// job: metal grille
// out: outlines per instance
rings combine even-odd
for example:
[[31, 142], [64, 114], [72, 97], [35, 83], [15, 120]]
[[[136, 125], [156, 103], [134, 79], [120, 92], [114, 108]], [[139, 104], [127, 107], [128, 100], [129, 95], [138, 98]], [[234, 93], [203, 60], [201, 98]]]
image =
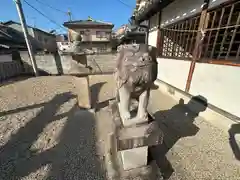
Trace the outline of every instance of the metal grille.
[[[168, 57], [179, 58], [191, 58], [193, 52], [197, 34], [197, 31], [200, 19], [199, 15], [173, 24], [161, 29], [162, 45], [162, 56]], [[187, 31], [184, 30], [189, 30]]]
[[[233, 62], [240, 60], [239, 56], [240, 54], [240, 1], [236, 1], [224, 6], [220, 6], [214, 9], [208, 11], [205, 28], [202, 31], [206, 33], [202, 43], [200, 51], [201, 56], [199, 61], [205, 61], [209, 60], [213, 61], [220, 60], [227, 60]], [[188, 59], [192, 59], [193, 53], [196, 43], [196, 38], [198, 33], [198, 29], [200, 21], [200, 15], [196, 15], [196, 16], [177, 22], [166, 27], [160, 29], [160, 39], [158, 47], [160, 52], [160, 56], [174, 58]]]
[[237, 2], [230, 5], [223, 7], [218, 8], [209, 12], [208, 15], [209, 17], [205, 40], [204, 39], [202, 58], [222, 60], [222, 59], [227, 60], [239, 60], [240, 46], [240, 29], [238, 25], [240, 24], [240, 2]]

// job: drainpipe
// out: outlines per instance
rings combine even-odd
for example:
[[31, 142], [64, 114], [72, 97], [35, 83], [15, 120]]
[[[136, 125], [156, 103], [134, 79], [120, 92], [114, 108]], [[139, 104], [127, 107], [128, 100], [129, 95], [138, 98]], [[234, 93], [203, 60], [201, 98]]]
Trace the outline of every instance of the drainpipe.
[[208, 18], [207, 17], [208, 12], [207, 12], [209, 5], [209, 1], [211, 0], [204, 0], [204, 4], [203, 5], [201, 14], [200, 19], [198, 31], [196, 39], [195, 47], [193, 53], [193, 59], [192, 59], [190, 67], [187, 81], [185, 89], [186, 92], [189, 92], [192, 80], [192, 79], [196, 64], [196, 61], [200, 59], [201, 58], [201, 54], [202, 48], [200, 47], [202, 42], [203, 42], [203, 39], [202, 39], [204, 36], [201, 31], [204, 31], [205, 27], [207, 23]]

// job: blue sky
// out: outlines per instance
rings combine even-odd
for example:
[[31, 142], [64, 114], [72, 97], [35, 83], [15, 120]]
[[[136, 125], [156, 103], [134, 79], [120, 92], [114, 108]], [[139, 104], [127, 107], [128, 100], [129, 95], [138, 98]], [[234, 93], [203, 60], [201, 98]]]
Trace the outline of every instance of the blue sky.
[[[135, 5], [136, 0], [37, 0], [48, 4], [54, 7], [63, 11], [71, 10], [73, 16], [73, 20], [86, 19], [90, 15], [93, 19], [105, 21], [115, 23], [115, 28], [120, 26], [128, 22], [128, 20], [132, 13]], [[22, 2], [26, 20], [28, 24], [33, 26], [35, 23], [35, 26], [42, 29], [47, 30], [57, 29], [57, 32], [63, 32], [63, 30], [38, 13], [30, 7], [22, 0]], [[68, 16], [63, 13], [54, 10], [40, 3], [35, 0], [25, 0], [29, 3], [35, 7], [57, 23], [61, 25], [63, 24], [63, 22], [68, 20]], [[10, 20], [19, 21], [18, 15], [17, 13], [15, 4], [13, 0], [1, 0], [0, 21], [5, 21]], [[122, 1], [129, 6], [127, 6], [118, 1]]]

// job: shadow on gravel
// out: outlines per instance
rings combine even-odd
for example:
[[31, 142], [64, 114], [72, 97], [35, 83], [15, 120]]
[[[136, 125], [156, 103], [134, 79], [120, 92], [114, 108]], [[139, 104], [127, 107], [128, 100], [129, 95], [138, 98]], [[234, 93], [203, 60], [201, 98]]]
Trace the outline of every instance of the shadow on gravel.
[[229, 143], [231, 147], [236, 159], [240, 161], [240, 142], [237, 142], [236, 137], [235, 139], [235, 135], [240, 134], [240, 124], [233, 124], [229, 130], [228, 133], [229, 131]]
[[0, 117], [16, 113], [20, 113], [19, 112], [31, 109], [42, 107], [48, 104], [49, 103], [39, 103], [41, 104], [36, 104], [23, 107], [21, 107], [14, 109], [6, 111], [4, 111], [0, 112]]
[[91, 97], [91, 105], [94, 109], [95, 107], [95, 111], [98, 111], [103, 108], [108, 106], [109, 105], [109, 101], [113, 100], [114, 99], [116, 98], [111, 98], [105, 101], [101, 102], [99, 102], [99, 94], [101, 89], [104, 84], [106, 84], [106, 82], [100, 82], [95, 84], [94, 84], [90, 87]]
[[26, 75], [17, 75], [19, 76], [9, 78], [9, 79], [2, 81], [0, 81], [0, 88], [4, 86], [5, 86], [18, 82], [26, 80], [33, 77], [34, 76]]
[[[106, 179], [104, 171], [102, 169], [102, 164], [96, 152], [95, 119], [92, 113], [86, 110], [82, 109], [75, 105], [68, 112], [58, 115], [56, 115], [61, 105], [76, 97], [70, 93], [64, 93], [54, 97], [50, 102], [45, 105], [41, 112], [24, 126], [18, 130], [4, 146], [0, 147], [0, 180], [16, 180], [24, 177], [30, 175], [30, 179], [52, 179], [56, 180], [73, 179]], [[60, 120], [65, 117], [67, 118], [66, 122], [60, 135], [57, 140], [50, 139], [54, 137], [44, 134], [43, 136], [45, 145], [44, 148], [47, 150], [40, 149], [34, 150], [32, 147], [33, 143], [37, 140], [44, 129], [51, 122]], [[49, 143], [53, 145], [53, 147], [49, 149], [45, 147], [49, 145]], [[35, 176], [29, 174], [35, 173], [40, 169]], [[56, 131], [54, 130], [59, 127], [54, 127], [51, 131]], [[43, 167], [49, 164], [48, 168]], [[55, 140], [57, 143], [54, 145]]]
[[98, 98], [101, 89], [104, 84], [106, 84], [106, 82], [100, 82], [95, 84], [94, 84], [90, 86], [91, 100], [91, 105], [92, 107], [96, 107], [97, 103], [98, 105], [99, 96]]
[[[171, 164], [167, 159], [166, 155], [171, 148], [176, 144], [178, 140], [184, 137], [192, 136], [196, 135], [199, 130], [199, 128], [195, 125], [193, 123], [195, 119], [199, 114], [201, 112], [205, 111], [207, 107], [207, 101], [204, 97], [200, 96], [195, 96], [185, 105], [183, 99], [180, 100], [178, 105], [173, 106], [170, 110], [159, 111], [154, 114], [155, 119], [158, 123], [160, 128], [164, 134], [163, 144], [155, 146], [150, 149], [150, 159], [155, 160], [162, 174], [165, 179], [169, 179], [174, 171], [174, 170]], [[194, 112], [188, 108], [194, 109]]]

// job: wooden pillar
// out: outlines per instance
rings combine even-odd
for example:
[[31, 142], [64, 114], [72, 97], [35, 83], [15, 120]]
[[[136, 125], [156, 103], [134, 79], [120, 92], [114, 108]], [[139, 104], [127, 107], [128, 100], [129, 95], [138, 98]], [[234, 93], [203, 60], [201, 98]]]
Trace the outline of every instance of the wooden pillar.
[[162, 36], [163, 34], [161, 30], [161, 20], [162, 10], [159, 11], [158, 22], [158, 26], [157, 43], [156, 41], [157, 45], [156, 43], [157, 51], [157, 56], [161, 56], [162, 55], [163, 45], [163, 39], [164, 37]]
[[147, 28], [145, 38], [145, 44], [148, 44], [149, 33], [150, 25], [150, 19], [145, 21], [147, 21]]
[[186, 85], [185, 90], [187, 92], [189, 92], [191, 84], [192, 78], [194, 71], [196, 63], [196, 61], [200, 59], [201, 58], [202, 48], [202, 42], [203, 42], [202, 38], [202, 34], [201, 29], [203, 32], [206, 27], [208, 19], [207, 17], [208, 13], [207, 11], [209, 6], [209, 1], [211, 0], [204, 0], [204, 4], [202, 10], [199, 23], [198, 31], [197, 35], [194, 49], [193, 53], [193, 57], [191, 63], [190, 68]]

